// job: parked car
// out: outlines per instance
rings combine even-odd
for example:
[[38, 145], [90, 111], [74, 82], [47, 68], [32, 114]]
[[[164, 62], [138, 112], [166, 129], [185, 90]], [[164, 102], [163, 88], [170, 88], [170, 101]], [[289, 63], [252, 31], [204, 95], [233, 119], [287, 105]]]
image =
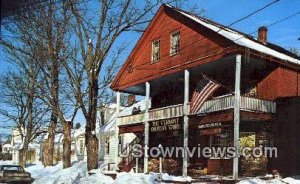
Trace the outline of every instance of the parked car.
[[25, 171], [24, 168], [18, 165], [0, 165], [0, 183], [31, 183], [33, 180], [30, 173]]

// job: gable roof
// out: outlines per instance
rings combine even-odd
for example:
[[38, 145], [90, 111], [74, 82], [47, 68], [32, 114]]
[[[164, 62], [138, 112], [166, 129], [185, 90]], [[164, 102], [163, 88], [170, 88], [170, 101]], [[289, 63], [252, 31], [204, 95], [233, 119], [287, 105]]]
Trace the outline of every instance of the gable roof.
[[212, 21], [195, 15], [190, 13], [171, 6], [167, 4], [164, 6], [166, 6], [176, 11], [184, 16], [209, 29], [228, 39], [232, 41], [238, 45], [252, 49], [262, 53], [270, 55], [279, 59], [284, 60], [290, 62], [294, 64], [300, 65], [300, 58], [294, 54], [281, 47], [271, 43], [264, 44], [262, 43], [250, 36], [230, 28], [226, 27], [222, 25]]
[[[121, 83], [123, 75], [124, 75], [126, 70], [132, 66], [132, 60], [135, 54], [142, 45], [161, 15], [164, 13], [168, 14], [168, 16], [172, 18], [177, 19], [178, 15], [186, 20], [191, 23], [184, 24], [189, 27], [194, 27], [194, 25], [199, 25], [199, 27], [204, 28], [209, 31], [213, 33], [217, 36], [231, 43], [235, 46], [241, 51], [245, 48], [249, 48], [255, 54], [259, 54], [261, 53], [267, 56], [271, 56], [272, 60], [282, 64], [288, 64], [294, 68], [295, 67], [300, 68], [300, 57], [285, 49], [277, 45], [270, 43], [263, 44], [251, 36], [233, 29], [229, 28], [210, 20], [195, 15], [167, 4], [163, 4], [158, 10], [146, 29], [134, 47], [132, 51], [126, 60], [124, 64], [111, 84], [110, 88], [114, 90], [120, 90], [125, 87]], [[141, 81], [135, 81], [134, 83], [139, 84], [137, 83]], [[175, 67], [171, 67], [175, 71]], [[193, 25], [189, 25], [192, 23]]]

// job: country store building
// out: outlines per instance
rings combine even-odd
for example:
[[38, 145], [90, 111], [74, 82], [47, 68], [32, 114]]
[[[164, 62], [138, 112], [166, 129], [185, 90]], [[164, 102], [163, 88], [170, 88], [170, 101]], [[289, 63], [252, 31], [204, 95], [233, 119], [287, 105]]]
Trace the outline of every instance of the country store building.
[[[139, 40], [110, 87], [117, 92], [117, 102], [120, 103], [120, 93], [126, 93], [145, 96], [145, 110], [125, 116], [117, 115], [116, 142], [122, 144], [121, 137], [127, 133], [134, 133], [136, 137], [131, 144], [138, 143], [152, 147], [160, 144], [164, 147], [178, 146], [185, 147], [227, 147], [232, 146], [237, 148], [245, 146], [252, 147], [278, 147], [277, 158], [262, 157], [245, 159], [241, 158], [203, 158], [196, 157], [165, 158], [162, 171], [184, 176], [202, 174], [234, 175], [235, 179], [239, 175], [255, 175], [269, 172], [274, 169], [285, 174], [300, 174], [300, 159], [299, 140], [297, 136], [300, 129], [300, 59], [294, 54], [267, 41], [267, 27], [259, 27], [257, 39], [240, 32], [168, 5], [162, 5]], [[115, 161], [121, 169], [134, 167], [136, 159], [131, 158], [125, 159], [118, 156], [124, 149], [118, 146], [115, 152]], [[140, 168], [144, 173], [152, 171], [157, 159], [145, 158], [139, 160]], [[120, 113], [120, 104], [116, 113]]]

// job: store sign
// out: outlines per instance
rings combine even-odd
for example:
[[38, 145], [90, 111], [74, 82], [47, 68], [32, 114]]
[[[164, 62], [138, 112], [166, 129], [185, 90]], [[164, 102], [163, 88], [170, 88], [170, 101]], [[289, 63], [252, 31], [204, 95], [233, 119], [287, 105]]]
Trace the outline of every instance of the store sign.
[[202, 129], [213, 128], [218, 128], [223, 126], [224, 125], [220, 122], [216, 122], [218, 123], [210, 123], [202, 124], [198, 124], [198, 129]]
[[152, 132], [157, 132], [168, 131], [172, 131], [181, 129], [180, 118], [171, 118], [173, 119], [169, 119], [159, 120], [151, 122], [150, 127], [151, 125], [150, 130]]
[[200, 130], [200, 135], [213, 135], [222, 133], [222, 128], [211, 128], [209, 129], [204, 129]]

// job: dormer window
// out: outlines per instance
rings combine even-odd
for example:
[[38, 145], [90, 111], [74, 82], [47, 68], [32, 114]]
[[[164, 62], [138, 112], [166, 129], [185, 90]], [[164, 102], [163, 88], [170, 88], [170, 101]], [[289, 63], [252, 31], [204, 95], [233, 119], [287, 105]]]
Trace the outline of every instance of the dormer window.
[[157, 62], [160, 58], [160, 40], [156, 40], [152, 42], [152, 59], [151, 57], [152, 62]]
[[173, 33], [172, 32], [170, 39], [171, 39], [170, 42], [171, 46], [170, 44], [170, 56], [171, 56], [175, 55], [179, 53], [180, 45], [180, 32], [178, 31]]

